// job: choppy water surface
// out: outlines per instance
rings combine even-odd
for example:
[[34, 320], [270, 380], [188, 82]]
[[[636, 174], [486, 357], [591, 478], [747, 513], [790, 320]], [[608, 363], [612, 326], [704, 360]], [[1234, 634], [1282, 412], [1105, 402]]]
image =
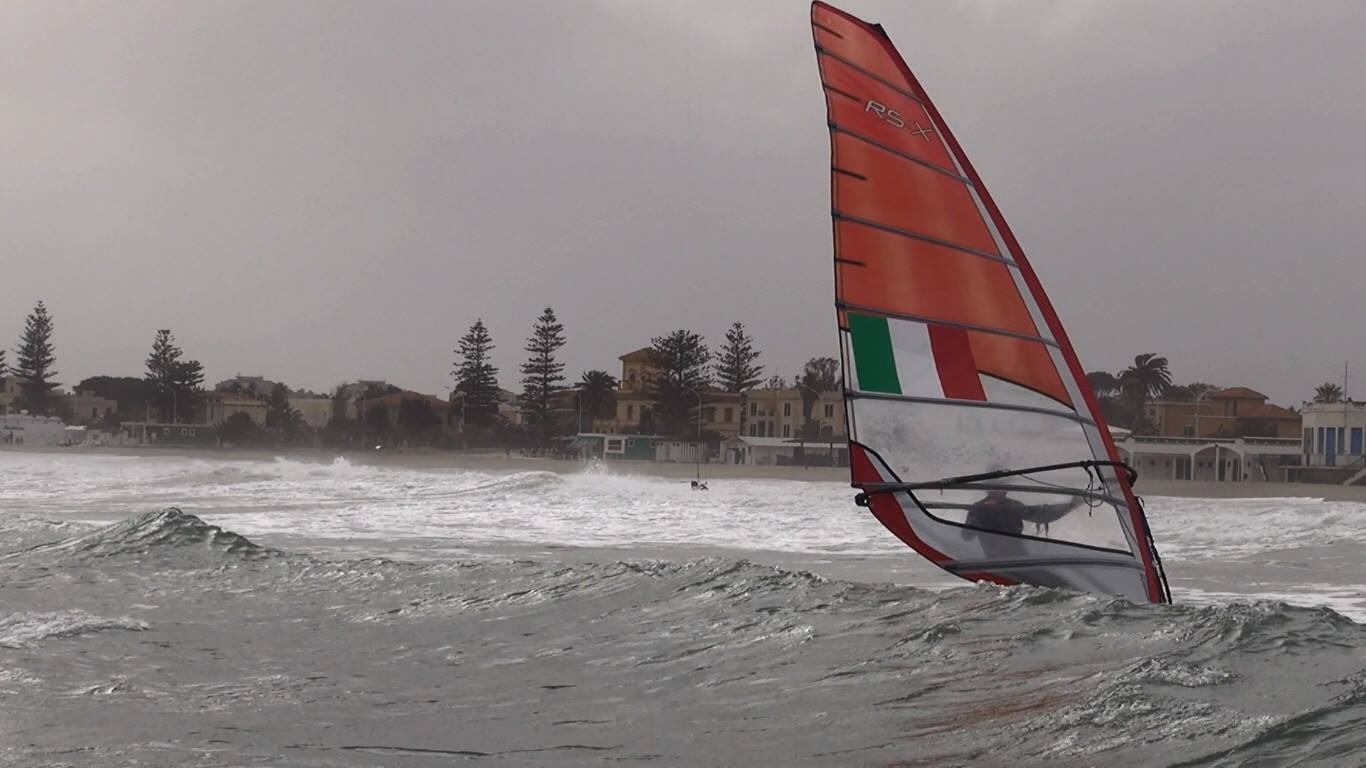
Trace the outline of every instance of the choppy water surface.
[[1366, 569], [1360, 556], [1366, 505], [1315, 501], [1150, 499], [1150, 513], [1172, 577], [1178, 606], [1139, 606], [1108, 598], [1025, 588], [965, 587], [926, 567], [851, 505], [841, 483], [717, 480], [705, 495], [681, 482], [612, 474], [488, 473], [265, 462], [0, 453], [0, 765], [121, 765], [588, 765], [1366, 765], [1366, 627]]

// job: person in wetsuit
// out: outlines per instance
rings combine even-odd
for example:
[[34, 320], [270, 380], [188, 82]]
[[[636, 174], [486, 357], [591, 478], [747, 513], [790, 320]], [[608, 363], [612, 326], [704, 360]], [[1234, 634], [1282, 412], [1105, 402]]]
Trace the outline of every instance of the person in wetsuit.
[[[1083, 501], [1080, 497], [1064, 503], [1053, 505], [1027, 505], [1017, 500], [1009, 498], [1005, 491], [995, 490], [987, 492], [986, 496], [969, 507], [964, 524], [963, 537], [969, 540], [979, 538], [979, 530], [996, 531], [1013, 536], [1023, 535], [1025, 522], [1031, 522], [1046, 529], [1047, 525], [1062, 518]], [[1001, 557], [1025, 554], [1025, 541], [1020, 539], [1004, 539], [996, 537], [980, 537], [984, 552], [988, 557]]]

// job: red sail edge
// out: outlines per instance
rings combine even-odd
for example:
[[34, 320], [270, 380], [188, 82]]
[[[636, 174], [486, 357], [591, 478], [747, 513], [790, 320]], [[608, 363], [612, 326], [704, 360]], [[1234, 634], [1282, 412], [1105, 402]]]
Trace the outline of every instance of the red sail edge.
[[[883, 100], [864, 109], [899, 107], [911, 100], [926, 113], [952, 157], [949, 163], [935, 154], [936, 148], [927, 138], [925, 147], [899, 140], [899, 135], [864, 129], [857, 139], [936, 172], [956, 176], [952, 163], [962, 170], [963, 180], [970, 183], [1025, 284], [1074, 381], [1110, 461], [1119, 463], [1119, 456], [1093, 392], [1068, 337], [1037, 276], [996, 203], [940, 113], [880, 26], [871, 25], [823, 2], [812, 3], [811, 18], [818, 56], [823, 56], [821, 74], [826, 91], [827, 110], [832, 132], [832, 205], [838, 217], [840, 208], [838, 174], [859, 175], [840, 166], [835, 104], [839, 97], [860, 101], [841, 87], [841, 80], [859, 79]], [[1146, 520], [1126, 476], [1115, 474], [1127, 508], [1148, 601], [1166, 602]], [[851, 61], [827, 50], [844, 39], [840, 31], [821, 23], [820, 14], [832, 14], [879, 42], [886, 59]], [[952, 559], [923, 540], [900, 514], [892, 514], [890, 509], [874, 508], [874, 514], [891, 532], [930, 561], [943, 566]], [[867, 457], [868, 449], [851, 439], [851, 473], [855, 484], [888, 481]], [[841, 226], [837, 219], [834, 232], [836, 257], [835, 270], [837, 293], [843, 303], [846, 292], [841, 262], [857, 263], [841, 256]], [[1013, 579], [985, 571], [956, 573], [965, 578], [1009, 584]], [[967, 237], [951, 237], [944, 244], [977, 253], [981, 242], [961, 245]], [[844, 308], [840, 309], [840, 327], [847, 328]], [[850, 363], [842, 343], [841, 350], [846, 372]], [[887, 507], [892, 497], [883, 494], [879, 507]], [[895, 112], [898, 121], [910, 110]]]

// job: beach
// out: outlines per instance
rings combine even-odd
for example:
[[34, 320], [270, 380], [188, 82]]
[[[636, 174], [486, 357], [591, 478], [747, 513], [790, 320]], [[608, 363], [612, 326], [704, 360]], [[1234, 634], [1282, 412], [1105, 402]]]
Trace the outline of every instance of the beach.
[[[176, 457], [210, 459], [220, 461], [270, 461], [279, 456], [294, 461], [327, 464], [340, 457], [356, 465], [427, 470], [463, 470], [499, 473], [538, 471], [571, 474], [605, 468], [616, 474], [692, 480], [699, 468], [692, 464], [621, 460], [578, 461], [529, 456], [497, 450], [443, 450], [426, 448], [340, 451], [316, 449], [220, 449], [176, 446], [167, 448], [112, 446], [40, 447], [0, 446], [0, 452], [70, 455], [118, 456], [140, 458]], [[1215, 499], [1262, 498], [1309, 498], [1366, 503], [1366, 486], [1297, 483], [1180, 481], [1140, 477], [1135, 489], [1140, 495]], [[711, 463], [701, 465], [700, 471], [705, 480], [751, 479], [826, 482], [848, 481], [848, 468], [739, 465]]]

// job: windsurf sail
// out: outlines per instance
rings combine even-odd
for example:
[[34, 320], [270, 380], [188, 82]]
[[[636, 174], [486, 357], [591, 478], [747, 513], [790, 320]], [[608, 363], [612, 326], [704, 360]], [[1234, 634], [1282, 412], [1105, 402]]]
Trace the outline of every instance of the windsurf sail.
[[856, 500], [906, 544], [941, 567], [966, 579], [1008, 584], [1024, 583], [1123, 595], [1136, 601], [1169, 602], [1171, 597], [1140, 501], [1133, 492], [1134, 473], [1121, 463], [1091, 388], [1039, 280], [979, 177], [943, 119], [882, 29], [818, 1], [810, 13], [830, 128], [835, 288], [853, 485], [860, 490]]

